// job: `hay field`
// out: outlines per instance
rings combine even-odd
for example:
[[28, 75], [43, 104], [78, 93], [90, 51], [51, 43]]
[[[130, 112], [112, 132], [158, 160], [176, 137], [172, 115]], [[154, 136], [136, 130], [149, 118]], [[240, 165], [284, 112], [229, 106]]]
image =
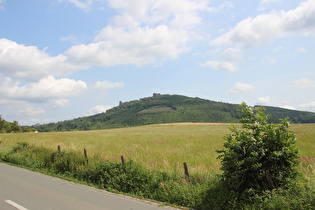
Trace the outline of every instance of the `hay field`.
[[[116, 129], [88, 131], [58, 132], [38, 133], [0, 134], [1, 147], [13, 145], [19, 142], [26, 142], [32, 145], [41, 146], [57, 150], [57, 146], [60, 145], [62, 150], [75, 150], [83, 152], [84, 147], [87, 151], [90, 161], [97, 161], [100, 159], [106, 159], [119, 162], [122, 155], [127, 161], [132, 160], [150, 169], [179, 172], [183, 172], [183, 162], [187, 162], [190, 173], [204, 173], [215, 174], [219, 173], [220, 164], [216, 157], [218, 156], [216, 150], [223, 149], [224, 136], [230, 132], [228, 128], [230, 124], [210, 123], [179, 123], [177, 124], [171, 124], [155, 125]], [[315, 124], [292, 124], [290, 128], [296, 133], [297, 140], [297, 146], [301, 151], [301, 163], [300, 170], [308, 176], [314, 176], [315, 160]]]

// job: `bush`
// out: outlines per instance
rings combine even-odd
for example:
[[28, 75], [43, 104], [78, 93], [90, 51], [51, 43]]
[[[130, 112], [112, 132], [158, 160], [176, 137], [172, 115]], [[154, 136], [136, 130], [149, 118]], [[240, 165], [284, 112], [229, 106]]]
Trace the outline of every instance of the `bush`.
[[[283, 124], [268, 124], [268, 120], [270, 116], [265, 114], [265, 109], [262, 107], [255, 108], [255, 110], [243, 103], [241, 103], [243, 115], [241, 120], [242, 126], [238, 127], [233, 124], [230, 129], [233, 133], [225, 137], [227, 143], [224, 143], [225, 150], [217, 151], [222, 154], [218, 157], [222, 159], [222, 165], [223, 175], [222, 180], [226, 188], [238, 193], [239, 199], [244, 192], [249, 194], [286, 186], [289, 180], [293, 179], [297, 176], [298, 172], [295, 167], [300, 163], [296, 160], [299, 156], [298, 150], [294, 146], [296, 140], [294, 132], [290, 131], [288, 119], [281, 120]], [[242, 195], [246, 197], [248, 195]]]

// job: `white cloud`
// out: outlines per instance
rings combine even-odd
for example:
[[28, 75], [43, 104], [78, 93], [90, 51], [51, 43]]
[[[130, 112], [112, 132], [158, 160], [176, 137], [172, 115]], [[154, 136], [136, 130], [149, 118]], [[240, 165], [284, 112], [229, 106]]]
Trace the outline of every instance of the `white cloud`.
[[211, 43], [215, 45], [235, 44], [240, 47], [245, 48], [249, 48], [254, 46], [258, 44], [262, 45], [267, 43], [271, 41], [275, 38], [279, 38], [294, 34], [303, 35], [314, 35], [315, 23], [315, 0], [307, 0], [309, 1], [302, 2], [296, 9], [285, 12], [286, 11], [273, 11], [267, 14], [263, 14], [259, 15], [254, 18], [248, 18], [240, 22], [233, 28], [228, 32], [217, 38]]
[[275, 58], [271, 58], [270, 61], [270, 63], [274, 64], [278, 62], [277, 61]]
[[202, 64], [202, 66], [209, 67], [210, 67], [216, 70], [222, 70], [230, 72], [236, 71], [237, 69], [237, 68], [233, 63], [225, 61], [207, 61], [206, 63]]
[[46, 52], [38, 50], [38, 48], [34, 46], [29, 46], [21, 45], [7, 39], [2, 38], [0, 41], [0, 74], [18, 79], [29, 81], [36, 81], [44, 77], [49, 75], [60, 76], [64, 76], [74, 72], [81, 68], [68, 62], [66, 56], [62, 55], [51, 57]]
[[304, 48], [299, 48], [298, 51], [300, 53], [306, 53], [308, 51]]
[[259, 97], [258, 100], [259, 103], [266, 104], [271, 102], [271, 97], [270, 96], [267, 96], [263, 97]]
[[13, 101], [7, 100], [6, 102], [6, 106], [4, 106], [4, 114], [3, 112], [5, 118], [14, 118], [24, 116], [28, 117], [42, 115], [46, 113], [44, 109], [39, 107], [36, 107], [28, 102], [22, 101]]
[[65, 42], [69, 41], [70, 42], [74, 44], [79, 44], [78, 38], [76, 36], [72, 35], [68, 35], [68, 36], [61, 37], [60, 40], [60, 41]]
[[259, 4], [259, 6], [258, 10], [261, 11], [265, 10], [267, 6], [268, 5], [274, 3], [276, 3], [281, 1], [283, 0], [261, 0]]
[[219, 5], [218, 9], [229, 8], [233, 8], [234, 6], [234, 4], [233, 3], [228, 1], [224, 1], [221, 5]]
[[302, 89], [302, 90], [306, 89], [315, 88], [315, 82], [312, 81], [312, 80], [304, 78], [301, 79], [297, 80], [296, 80], [292, 82], [291, 87], [297, 89]]
[[117, 65], [135, 65], [140, 66], [155, 63], [160, 63], [169, 59], [177, 59], [179, 55], [188, 52], [187, 42], [195, 38], [193, 27], [201, 23], [202, 19], [199, 13], [213, 10], [207, 6], [208, 2], [204, 0], [197, 1], [187, 0], [139, 0], [135, 1], [123, 0], [110, 0], [109, 5], [119, 13], [113, 19], [112, 23], [100, 31], [95, 38], [93, 43], [74, 46], [65, 53], [73, 63], [90, 66], [95, 65], [106, 67]]
[[89, 115], [91, 115], [100, 113], [107, 112], [105, 111], [109, 109], [112, 108], [112, 106], [106, 105], [98, 105], [88, 110]]
[[61, 108], [68, 107], [72, 104], [71, 103], [68, 99], [55, 99], [57, 100], [52, 100], [54, 101], [50, 102], [48, 106], [51, 108]]
[[254, 91], [254, 86], [252, 85], [241, 83], [236, 83], [234, 87], [229, 90], [228, 93], [236, 94], [239, 93], [243, 93], [250, 92]]
[[36, 116], [45, 114], [45, 110], [41, 108], [32, 106], [33, 105], [28, 104], [24, 104], [23, 109], [21, 106], [21, 109], [17, 110], [16, 108], [15, 113], [15, 115], [18, 116]]
[[87, 88], [86, 83], [82, 81], [77, 81], [70, 79], [64, 78], [60, 79], [56, 79], [52, 76], [48, 76], [37, 82], [31, 82], [24, 85], [17, 81], [13, 81], [12, 79], [8, 78], [3, 81], [0, 86], [0, 93], [1, 97], [9, 99], [19, 100], [36, 101], [46, 101], [52, 99], [58, 99], [69, 98], [80, 94], [83, 90]]
[[147, 25], [162, 24], [160, 23], [166, 24], [172, 27], [179, 28], [186, 28], [201, 22], [201, 19], [198, 13], [201, 11], [213, 11], [213, 8], [207, 7], [208, 1], [204, 0], [195, 1], [191, 0], [171, 0], [173, 1], [165, 0], [138, 0], [134, 1], [126, 0], [108, 0], [111, 7], [119, 11], [119, 15], [116, 16], [114, 23], [118, 26], [122, 26], [122, 25], [130, 27], [129, 23], [134, 22], [138, 26], [142, 23]]
[[81, 1], [79, 0], [58, 0], [61, 2], [68, 2], [81, 9], [85, 11], [88, 11], [90, 8], [93, 2], [93, 0], [84, 0], [86, 1], [82, 0]]
[[220, 54], [219, 59], [221, 61], [215, 61], [211, 60], [206, 62], [207, 63], [202, 64], [202, 66], [207, 66], [212, 68], [216, 70], [222, 70], [230, 72], [236, 71], [238, 69], [237, 66], [242, 60], [242, 55], [241, 57], [240, 49], [234, 48], [229, 48], [224, 51], [224, 52]]
[[283, 105], [279, 107], [286, 109], [295, 110], [296, 110], [296, 108], [292, 106], [288, 105]]
[[123, 82], [114, 82], [108, 81], [104, 80], [106, 81], [97, 81], [94, 86], [95, 89], [103, 90], [103, 91], [115, 88], [124, 88], [124, 86], [125, 86]]
[[5, 8], [5, 6], [4, 6], [6, 2], [6, 0], [0, 0], [0, 10], [4, 10]]
[[116, 65], [124, 65], [133, 64], [139, 66], [159, 61], [163, 61], [167, 59], [175, 59], [182, 53], [187, 52], [187, 48], [185, 45], [187, 38], [185, 32], [170, 30], [166, 25], [161, 25], [154, 28], [137, 28], [130, 31], [126, 31], [120, 28], [114, 28], [110, 26], [104, 28], [96, 38], [97, 42], [86, 45], [79, 45], [71, 47], [66, 53], [71, 61], [74, 63], [84, 65], [97, 65], [105, 67]]
[[315, 112], [315, 101], [313, 102], [306, 103], [304, 104], [300, 104], [298, 107], [303, 110], [311, 111]]

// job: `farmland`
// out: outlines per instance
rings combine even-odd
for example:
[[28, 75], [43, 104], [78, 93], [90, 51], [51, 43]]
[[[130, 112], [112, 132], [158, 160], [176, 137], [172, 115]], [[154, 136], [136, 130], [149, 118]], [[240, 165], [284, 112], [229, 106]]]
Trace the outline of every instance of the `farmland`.
[[[216, 150], [223, 149], [224, 136], [230, 132], [228, 128], [230, 124], [210, 123], [178, 123], [176, 124], [166, 124], [125, 128], [104, 130], [84, 131], [63, 132], [33, 133], [1, 134], [0, 139], [2, 142], [2, 147], [7, 146], [14, 145], [18, 142], [26, 142], [31, 145], [57, 150], [57, 145], [60, 145], [62, 150], [67, 151], [79, 151], [83, 153], [84, 147], [87, 151], [90, 161], [96, 161], [103, 159], [118, 162], [123, 155], [127, 161], [131, 159], [135, 162], [149, 169], [180, 172], [183, 170], [182, 163], [187, 162], [190, 173], [208, 173], [212, 174], [219, 173], [220, 163], [216, 158], [217, 156]], [[306, 176], [311, 176], [315, 161], [315, 124], [292, 124], [291, 129], [296, 133], [297, 141], [297, 146], [301, 152], [301, 169]]]
[[[277, 208], [282, 209], [312, 209], [314, 205], [314, 148], [315, 124], [293, 124], [291, 128], [297, 135], [297, 146], [301, 152], [301, 164], [298, 169], [302, 174], [304, 178], [298, 179], [287, 190], [265, 191], [262, 195], [257, 194], [252, 198], [235, 200], [235, 195], [222, 186], [219, 176], [221, 174], [217, 151], [223, 148], [224, 136], [230, 132], [228, 124], [210, 123], [178, 123], [176, 124], [163, 124], [115, 129], [88, 131], [33, 133], [9, 133], [0, 135], [0, 160], [64, 178], [89, 184], [107, 190], [159, 201], [169, 204], [200, 209], [233, 209], [237, 208], [250, 209], [254, 208], [261, 209]], [[187, 162], [190, 178], [184, 175], [183, 162]], [[86, 149], [88, 161], [84, 157], [84, 149]], [[125, 158], [126, 163], [122, 164], [121, 155]], [[58, 145], [61, 149], [58, 155]]]

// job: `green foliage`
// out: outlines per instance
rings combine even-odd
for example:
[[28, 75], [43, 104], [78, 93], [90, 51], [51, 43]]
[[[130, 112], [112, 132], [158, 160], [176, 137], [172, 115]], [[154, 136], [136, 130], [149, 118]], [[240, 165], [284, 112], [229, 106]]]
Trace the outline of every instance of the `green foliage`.
[[17, 133], [21, 132], [21, 127], [19, 126], [17, 121], [14, 121], [13, 123], [5, 121], [1, 116], [0, 114], [0, 133]]
[[100, 160], [86, 164], [83, 153], [71, 151], [63, 152], [60, 154], [56, 151], [42, 147], [37, 147], [21, 142], [13, 147], [5, 148], [6, 145], [1, 144], [0, 155], [0, 161], [5, 161], [37, 170], [86, 183], [109, 191], [126, 193], [140, 197], [192, 208], [197, 209], [314, 209], [314, 188], [309, 187], [304, 181], [291, 182], [284, 188], [279, 188], [276, 190], [267, 190], [259, 194], [252, 193], [248, 198], [250, 202], [243, 202], [237, 199], [236, 193], [227, 188], [225, 184], [220, 180], [218, 176], [194, 175], [190, 175], [190, 183], [186, 182], [184, 174], [169, 173], [153, 170], [149, 170], [131, 161], [127, 161], [125, 165], [105, 160]]
[[242, 126], [240, 128], [233, 125], [231, 128], [232, 134], [228, 135], [224, 144], [225, 149], [219, 152], [222, 160], [223, 182], [227, 188], [238, 193], [239, 196], [246, 192], [245, 196], [252, 191], [255, 192], [261, 192], [268, 189], [275, 188], [285, 187], [290, 179], [295, 179], [298, 173], [295, 167], [300, 163], [296, 160], [299, 156], [298, 150], [294, 146], [296, 140], [294, 132], [290, 131], [287, 119], [282, 120], [282, 124], [268, 124], [269, 115], [266, 115], [264, 107], [259, 107], [254, 110], [243, 103], [241, 103], [243, 115], [241, 120]]
[[23, 132], [33, 132], [38, 131], [34, 128], [29, 126], [27, 126], [23, 128]]
[[140, 197], [156, 200], [169, 203], [191, 207], [194, 207], [201, 204], [203, 194], [204, 194], [208, 181], [206, 177], [191, 177], [191, 183], [187, 184], [185, 180], [184, 175], [172, 174], [153, 170], [151, 171], [129, 160], [125, 165], [105, 160], [87, 164], [82, 154], [73, 151], [60, 153], [41, 147], [35, 147], [26, 143], [22, 142], [12, 148], [4, 153], [0, 153], [0, 160], [42, 171], [77, 180], [93, 185], [100, 188], [116, 192], [121, 192], [126, 193]]
[[238, 122], [240, 116], [237, 112], [237, 106], [232, 104], [216, 102], [198, 98], [193, 98], [177, 95], [163, 95], [155, 94], [155, 96], [123, 103], [118, 106], [106, 111], [106, 113], [103, 113], [92, 116], [79, 118], [62, 122], [48, 124], [37, 127], [39, 131], [60, 131], [63, 129], [70, 131], [75, 129], [80, 130], [89, 130], [127, 127], [154, 124], [181, 122]]
[[[168, 95], [154, 94], [154, 96], [123, 103], [121, 102], [119, 106], [114, 107], [104, 113], [94, 115], [56, 123], [52, 123], [38, 126], [37, 129], [42, 132], [57, 131], [68, 130], [66, 131], [79, 130], [91, 130], [115, 128], [155, 124], [185, 122], [202, 122], [225, 123], [235, 123], [239, 122], [241, 115], [237, 110], [239, 105], [212, 101], [199, 98], [194, 98], [177, 95]], [[278, 123], [280, 118], [290, 117], [291, 121], [295, 123], [308, 123], [315, 122], [315, 113], [297, 111], [278, 108], [268, 107], [268, 112], [273, 115], [269, 122]]]

